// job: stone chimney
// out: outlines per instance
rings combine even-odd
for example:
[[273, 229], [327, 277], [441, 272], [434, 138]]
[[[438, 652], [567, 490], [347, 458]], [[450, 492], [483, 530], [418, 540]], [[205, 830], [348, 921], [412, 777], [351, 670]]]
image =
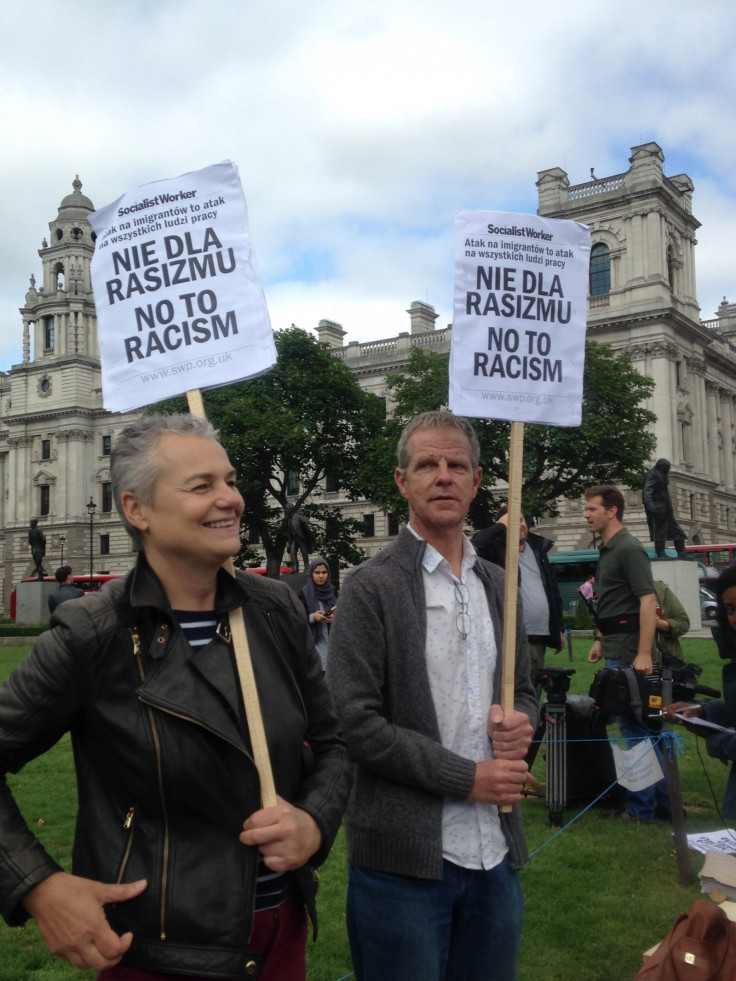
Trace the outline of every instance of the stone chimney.
[[439, 316], [431, 305], [426, 304], [420, 301], [414, 301], [407, 312], [410, 316], [411, 335], [421, 334], [431, 332], [435, 330], [435, 322]]
[[343, 345], [343, 339], [347, 332], [341, 328], [341, 324], [323, 318], [319, 323], [317, 329], [317, 333], [319, 341], [328, 345], [331, 349], [336, 348], [341, 348]]

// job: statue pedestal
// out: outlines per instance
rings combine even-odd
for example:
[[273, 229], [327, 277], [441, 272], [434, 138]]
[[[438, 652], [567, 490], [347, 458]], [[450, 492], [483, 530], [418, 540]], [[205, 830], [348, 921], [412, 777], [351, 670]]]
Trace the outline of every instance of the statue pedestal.
[[48, 607], [47, 598], [59, 585], [56, 581], [20, 582], [16, 588], [16, 623], [20, 625], [31, 625], [48, 624], [50, 616]]
[[690, 619], [690, 630], [700, 629], [702, 625], [700, 607], [699, 576], [699, 567], [696, 561], [674, 559], [670, 560], [655, 560], [651, 563], [653, 579], [665, 582], [680, 601]]

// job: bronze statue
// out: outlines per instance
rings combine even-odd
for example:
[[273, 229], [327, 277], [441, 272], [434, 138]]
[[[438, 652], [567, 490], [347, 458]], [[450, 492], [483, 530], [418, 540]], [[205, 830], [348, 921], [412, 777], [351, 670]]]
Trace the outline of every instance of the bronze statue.
[[642, 500], [648, 522], [650, 537], [654, 543], [656, 558], [666, 558], [665, 545], [668, 540], [672, 540], [678, 557], [686, 559], [685, 546], [685, 533], [675, 518], [668, 486], [668, 477], [671, 465], [669, 460], [662, 458], [657, 461], [655, 465], [646, 475], [642, 491]]
[[30, 529], [28, 535], [28, 539], [35, 567], [37, 578], [40, 582], [44, 579], [45, 573], [43, 567], [43, 559], [45, 555], [46, 547], [46, 539], [43, 532], [38, 526], [38, 519], [33, 518], [30, 522]]
[[309, 566], [309, 555], [314, 549], [315, 545], [314, 536], [306, 516], [302, 511], [297, 509], [292, 505], [287, 505], [285, 512], [288, 539], [287, 545], [294, 573], [299, 571], [299, 555], [301, 555], [304, 570]]

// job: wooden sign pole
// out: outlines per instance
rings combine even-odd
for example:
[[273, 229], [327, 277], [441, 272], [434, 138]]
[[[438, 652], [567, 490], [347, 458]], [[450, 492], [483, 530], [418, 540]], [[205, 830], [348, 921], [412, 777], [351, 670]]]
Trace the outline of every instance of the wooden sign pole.
[[[519, 538], [519, 529], [521, 513], [521, 493], [523, 469], [524, 422], [511, 422], [509, 461], [508, 501], [505, 570], [503, 636], [501, 704], [505, 714], [514, 712], [515, 681], [516, 633], [516, 615], [518, 602]], [[511, 811], [511, 805], [504, 805], [499, 808], [504, 814]]]
[[[254, 758], [260, 781], [262, 807], [276, 806], [277, 799], [263, 722], [243, 616], [242, 608], [238, 607], [229, 614], [230, 629]], [[206, 418], [201, 389], [193, 389], [186, 392], [190, 414], [202, 418]], [[235, 573], [231, 557], [224, 565], [225, 570], [234, 577]]]

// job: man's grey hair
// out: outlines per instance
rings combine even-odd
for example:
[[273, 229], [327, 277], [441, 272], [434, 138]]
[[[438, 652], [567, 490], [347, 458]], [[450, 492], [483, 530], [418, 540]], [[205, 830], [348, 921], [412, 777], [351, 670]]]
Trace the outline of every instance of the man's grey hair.
[[480, 450], [478, 439], [474, 429], [467, 419], [455, 415], [448, 410], [443, 409], [423, 413], [416, 416], [407, 423], [402, 432], [397, 445], [398, 466], [404, 472], [410, 463], [410, 455], [408, 443], [412, 435], [419, 430], [430, 429], [454, 428], [464, 434], [469, 441], [471, 452], [471, 460], [473, 471], [479, 466]]
[[121, 504], [122, 492], [132, 492], [147, 504], [152, 501], [155, 484], [163, 469], [157, 451], [159, 438], [168, 433], [203, 438], [218, 441], [218, 432], [206, 419], [188, 414], [159, 414], [145, 416], [122, 431], [117, 438], [111, 457], [111, 480], [113, 500], [124, 526], [136, 545], [142, 546], [142, 537], [139, 531], [127, 522]]

